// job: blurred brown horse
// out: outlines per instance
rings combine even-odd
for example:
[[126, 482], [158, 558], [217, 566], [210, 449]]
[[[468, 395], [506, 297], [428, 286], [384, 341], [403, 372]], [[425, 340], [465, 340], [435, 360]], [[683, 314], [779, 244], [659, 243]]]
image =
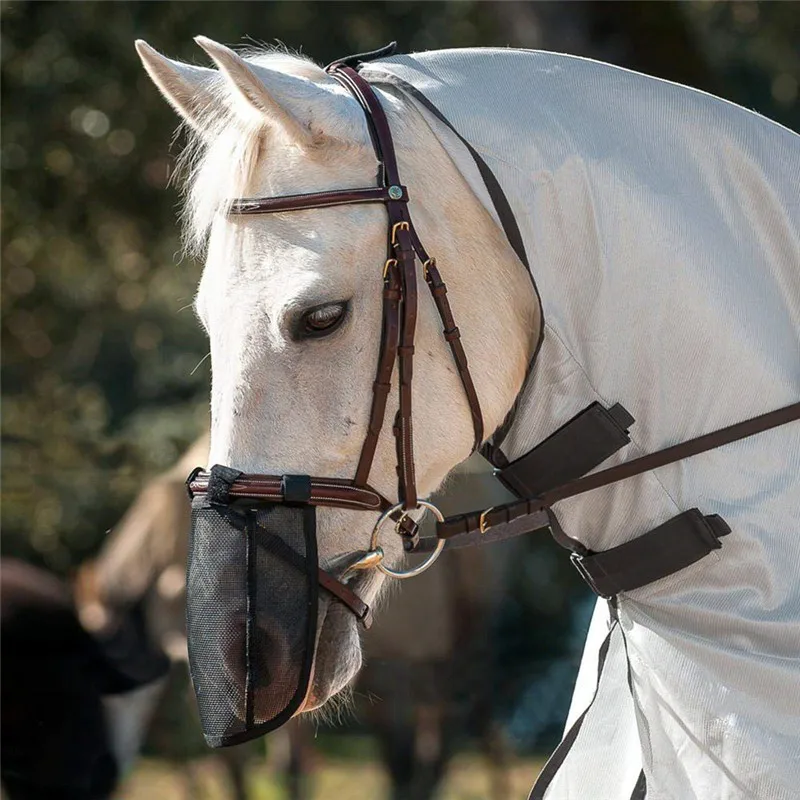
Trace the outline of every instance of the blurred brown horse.
[[[468, 723], [477, 731], [492, 767], [492, 795], [506, 798], [502, 738], [492, 723], [491, 668], [489, 633], [501, 592], [497, 591], [514, 548], [505, 547], [496, 556], [468, 548], [451, 552], [435, 568], [389, 593], [375, 626], [364, 637], [366, 664], [355, 691], [354, 708], [376, 735], [391, 781], [394, 800], [422, 800], [432, 797]], [[185, 624], [185, 565], [188, 545], [189, 509], [183, 480], [193, 467], [207, 462], [208, 438], [203, 436], [168, 471], [147, 484], [114, 531], [96, 559], [80, 571], [75, 589], [81, 620], [88, 629], [100, 632], [116, 626], [129, 608], [143, 608], [149, 633], [174, 662], [176, 675], [185, 676], [187, 655]], [[445, 514], [467, 506], [486, 506], [505, 501], [509, 496], [478, 460], [470, 460], [456, 473], [435, 501]], [[292, 798], [306, 797], [311, 747], [309, 726], [296, 723], [289, 727], [282, 747], [274, 734], [269, 738], [273, 750], [284, 754], [282, 767]], [[159, 700], [152, 694], [137, 705], [119, 706], [119, 738], [129, 742], [128, 763], [133, 761]], [[245, 800], [244, 754], [238, 747], [219, 751], [227, 766], [237, 800]]]

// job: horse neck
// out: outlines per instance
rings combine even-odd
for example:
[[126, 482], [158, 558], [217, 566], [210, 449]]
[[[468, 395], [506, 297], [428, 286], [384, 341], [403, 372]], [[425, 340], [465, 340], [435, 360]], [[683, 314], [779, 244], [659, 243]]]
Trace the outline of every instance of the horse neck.
[[[473, 191], [465, 177], [475, 166], [469, 153], [438, 120], [403, 97], [402, 112], [394, 109], [390, 117], [397, 149], [401, 177], [409, 188], [411, 214], [421, 239], [430, 255], [436, 258], [459, 327], [482, 408], [487, 437], [502, 423], [521, 389], [537, 342], [541, 311], [529, 273], [510, 245], [502, 229]], [[446, 151], [440, 140], [448, 141]]]

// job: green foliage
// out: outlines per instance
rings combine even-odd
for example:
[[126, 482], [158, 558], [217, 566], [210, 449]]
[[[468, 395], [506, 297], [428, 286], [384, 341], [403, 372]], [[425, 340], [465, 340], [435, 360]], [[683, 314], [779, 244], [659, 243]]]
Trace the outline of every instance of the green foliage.
[[168, 183], [180, 142], [169, 144], [177, 120], [144, 73], [132, 44], [143, 37], [172, 57], [203, 64], [207, 61], [191, 39], [202, 32], [222, 41], [246, 44], [266, 35], [306, 49], [321, 61], [369, 49], [397, 37], [406, 48], [473, 44], [489, 13], [473, 4], [381, 3], [344, 4], [219, 2], [187, 3], [7, 2], [2, 8], [3, 188], [3, 550], [66, 572], [95, 550], [148, 475], [167, 467], [206, 424], [209, 367], [206, 342], [190, 310], [200, 265], [183, 258], [176, 216], [177, 191]]
[[[484, 45], [551, 46], [609, 58], [602, 44], [625, 42], [623, 63], [634, 68], [649, 44], [628, 24], [650, 5], [623, 4], [611, 15], [610, 4], [550, 4], [470, 2], [160, 2], [9, 2], [2, 4], [3, 331], [3, 550], [65, 572], [96, 549], [147, 476], [168, 466], [206, 423], [208, 376], [207, 346], [190, 309], [200, 265], [182, 258], [176, 215], [177, 192], [168, 184], [178, 142], [169, 148], [175, 117], [142, 71], [132, 41], [142, 37], [173, 58], [208, 63], [191, 38], [201, 32], [223, 42], [245, 44], [266, 39], [302, 48], [321, 62], [398, 40], [402, 50]], [[701, 51], [726, 80], [727, 96], [791, 124], [797, 124], [796, 5], [791, 4], [699, 3], [687, 9]], [[647, 69], [667, 77], [685, 54], [666, 47], [663, 70], [649, 62]], [[669, 35], [648, 21], [647, 35]]]
[[746, 0], [742, 2], [694, 2], [685, 4], [686, 15], [697, 41], [701, 42], [707, 59], [716, 69], [726, 90], [725, 96], [743, 106], [756, 110], [796, 131], [800, 129], [800, 6], [795, 2], [757, 2]]

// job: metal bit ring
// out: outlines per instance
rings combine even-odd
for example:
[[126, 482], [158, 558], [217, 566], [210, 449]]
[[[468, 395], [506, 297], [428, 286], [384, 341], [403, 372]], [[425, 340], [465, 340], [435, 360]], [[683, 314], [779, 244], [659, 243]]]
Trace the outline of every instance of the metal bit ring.
[[[376, 565], [377, 569], [387, 576], [401, 580], [417, 576], [428, 569], [437, 560], [445, 545], [445, 539], [440, 539], [437, 543], [436, 547], [425, 560], [416, 566], [403, 570], [395, 570], [385, 565], [381, 559]], [[370, 542], [370, 552], [378, 549], [378, 541], [381, 529], [394, 512], [403, 508], [403, 503], [398, 503], [385, 511], [377, 521], [373, 530]], [[444, 516], [438, 508], [428, 501], [418, 499], [418, 505], [432, 512], [439, 522], [444, 522]]]

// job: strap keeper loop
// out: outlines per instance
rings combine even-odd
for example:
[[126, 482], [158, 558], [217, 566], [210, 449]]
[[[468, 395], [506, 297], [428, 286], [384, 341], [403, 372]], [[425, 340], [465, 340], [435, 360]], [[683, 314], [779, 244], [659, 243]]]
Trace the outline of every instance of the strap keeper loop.
[[284, 502], [289, 504], [298, 503], [308, 503], [311, 498], [311, 478], [306, 475], [292, 475], [284, 474], [281, 479], [281, 490]]

